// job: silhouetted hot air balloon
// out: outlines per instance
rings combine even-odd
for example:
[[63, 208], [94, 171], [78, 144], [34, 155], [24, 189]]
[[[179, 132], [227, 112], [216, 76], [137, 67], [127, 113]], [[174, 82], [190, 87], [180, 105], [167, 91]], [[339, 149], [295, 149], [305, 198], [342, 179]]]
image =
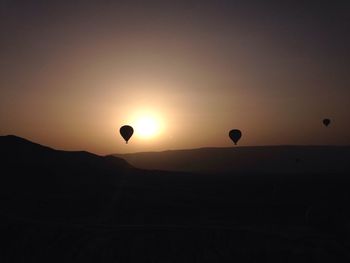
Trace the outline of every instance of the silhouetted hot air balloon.
[[324, 120], [323, 118], [323, 123], [326, 127], [331, 123], [330, 119], [326, 118]]
[[126, 142], [127, 145], [129, 139], [130, 139], [133, 134], [134, 131], [132, 127], [128, 125], [125, 125], [120, 128], [120, 133], [122, 137], [123, 137]]
[[236, 146], [237, 143], [240, 139], [242, 135], [241, 131], [237, 129], [234, 129], [229, 132], [229, 136]]

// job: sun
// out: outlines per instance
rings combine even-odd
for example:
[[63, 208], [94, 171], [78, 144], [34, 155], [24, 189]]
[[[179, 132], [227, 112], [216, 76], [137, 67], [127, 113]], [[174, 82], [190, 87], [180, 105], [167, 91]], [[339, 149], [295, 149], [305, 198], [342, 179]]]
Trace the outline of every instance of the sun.
[[157, 120], [153, 117], [141, 117], [137, 119], [135, 123], [135, 132], [139, 137], [144, 138], [149, 138], [153, 137], [159, 133], [159, 124]]

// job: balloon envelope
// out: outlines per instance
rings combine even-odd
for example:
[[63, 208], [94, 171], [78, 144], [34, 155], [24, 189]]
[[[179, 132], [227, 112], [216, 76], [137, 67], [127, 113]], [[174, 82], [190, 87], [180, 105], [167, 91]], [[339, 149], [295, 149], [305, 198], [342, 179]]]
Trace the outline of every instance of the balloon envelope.
[[236, 146], [237, 143], [240, 139], [242, 135], [241, 131], [237, 129], [234, 129], [229, 132], [229, 136]]
[[134, 131], [132, 127], [128, 125], [125, 125], [120, 128], [120, 133], [122, 137], [123, 137], [126, 142], [127, 144], [128, 142], [128, 141], [131, 137], [132, 136]]
[[323, 124], [327, 127], [330, 123], [331, 122], [330, 119], [326, 118], [327, 119], [323, 119]]

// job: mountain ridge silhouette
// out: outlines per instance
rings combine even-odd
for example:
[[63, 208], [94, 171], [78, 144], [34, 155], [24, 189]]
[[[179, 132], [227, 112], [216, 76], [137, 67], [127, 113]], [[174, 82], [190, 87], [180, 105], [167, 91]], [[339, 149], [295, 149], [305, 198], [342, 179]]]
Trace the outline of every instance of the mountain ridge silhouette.
[[[79, 217], [83, 215], [97, 215], [112, 201], [114, 193], [123, 177], [137, 170], [120, 158], [108, 156], [99, 156], [88, 152], [80, 151], [71, 152], [58, 150], [35, 143], [17, 136], [0, 136], [0, 158], [1, 162], [0, 193], [3, 206], [12, 213], [25, 214], [30, 217], [40, 216], [44, 212], [52, 217]], [[45, 209], [40, 208], [44, 203]]]
[[119, 157], [124, 159], [134, 166], [143, 169], [153, 169], [169, 171], [203, 173], [207, 174], [228, 173], [244, 174], [255, 173], [268, 174], [289, 173], [293, 174], [314, 173], [318, 174], [331, 172], [340, 173], [350, 173], [350, 146], [310, 145], [278, 145], [274, 146], [255, 146], [233, 147], [208, 147], [192, 149], [171, 150], [156, 152], [143, 152], [123, 154], [113, 154], [113, 156]]

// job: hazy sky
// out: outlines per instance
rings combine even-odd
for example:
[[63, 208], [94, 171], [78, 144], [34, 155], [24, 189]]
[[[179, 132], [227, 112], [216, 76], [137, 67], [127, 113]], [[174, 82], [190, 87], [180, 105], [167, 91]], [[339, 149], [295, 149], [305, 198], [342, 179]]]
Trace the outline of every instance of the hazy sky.
[[[70, 150], [86, 150], [101, 154], [126, 152], [233, 145], [228, 136], [229, 129], [238, 128], [244, 133], [239, 145], [302, 144], [350, 144], [350, 1], [203, 1], [73, 1], [32, 1], [0, 0], [0, 90], [0, 134], [15, 134], [56, 148]], [[155, 118], [158, 123], [157, 134], [151, 138], [133, 137], [127, 146], [119, 135], [119, 126], [133, 123], [143, 117]], [[321, 120], [326, 117], [333, 120], [329, 128], [323, 127]]]

